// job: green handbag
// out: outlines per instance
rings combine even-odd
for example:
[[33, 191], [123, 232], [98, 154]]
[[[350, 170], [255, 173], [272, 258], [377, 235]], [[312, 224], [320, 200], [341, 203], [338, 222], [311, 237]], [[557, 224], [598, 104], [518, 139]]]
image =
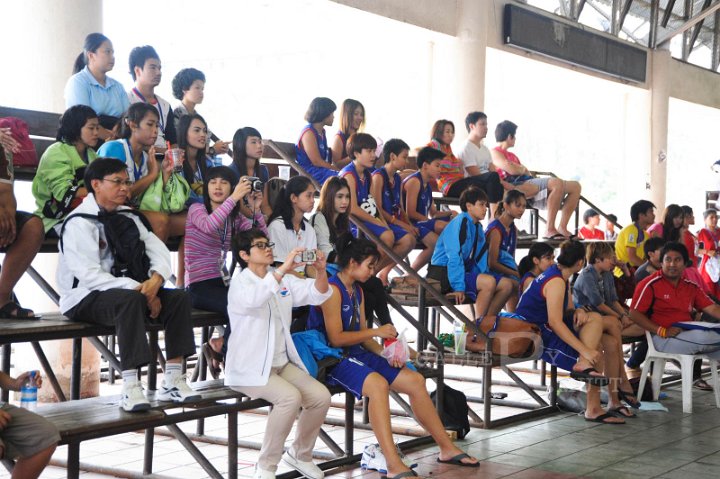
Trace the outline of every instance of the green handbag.
[[165, 185], [163, 183], [163, 179], [162, 174], [158, 174], [158, 176], [154, 183], [149, 186], [142, 196], [139, 207], [140, 210], [152, 211], [166, 213], [175, 213], [183, 211], [190, 194], [190, 187], [186, 180], [178, 173], [172, 173]]

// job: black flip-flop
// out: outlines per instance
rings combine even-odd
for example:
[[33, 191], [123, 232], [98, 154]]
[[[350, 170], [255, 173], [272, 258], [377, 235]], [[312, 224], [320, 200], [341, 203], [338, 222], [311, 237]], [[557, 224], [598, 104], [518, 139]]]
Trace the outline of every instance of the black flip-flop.
[[609, 385], [609, 379], [604, 376], [598, 376], [590, 374], [591, 372], [600, 373], [594, 368], [590, 367], [582, 371], [571, 371], [570, 376], [572, 379], [592, 385], [602, 387]]
[[628, 392], [618, 389], [618, 393], [619, 399], [623, 401], [633, 408], [636, 409], [640, 408], [641, 404], [636, 395], [632, 392]]
[[609, 413], [605, 413], [594, 418], [584, 417], [585, 421], [601, 423], [601, 424], [618, 425], [625, 424], [625, 422], [615, 422], [611, 421], [609, 422], [605, 419], [617, 419], [616, 415]]
[[439, 458], [437, 458], [437, 462], [439, 463], [455, 465], [463, 467], [479, 467], [480, 463], [479, 462], [472, 463], [462, 462], [462, 459], [468, 458], [469, 459], [473, 458], [466, 453], [461, 453], [447, 460], [442, 460]]
[[558, 241], [567, 239], [567, 237], [559, 232], [548, 237], [543, 235], [542, 240]]
[[624, 406], [619, 406], [615, 408], [610, 409], [608, 412], [614, 415], [623, 419], [633, 418], [637, 418], [637, 414], [631, 412], [629, 408], [623, 405]]
[[417, 477], [418, 475], [415, 471], [411, 470], [410, 471], [406, 471], [398, 474], [394, 476], [381, 475], [379, 479], [401, 479], [409, 477]]

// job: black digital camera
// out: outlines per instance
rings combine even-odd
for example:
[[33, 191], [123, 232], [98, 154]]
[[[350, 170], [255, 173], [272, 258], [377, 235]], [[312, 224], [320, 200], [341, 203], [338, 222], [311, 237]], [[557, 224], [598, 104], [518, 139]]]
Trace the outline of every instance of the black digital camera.
[[262, 181], [257, 177], [247, 177], [243, 180], [250, 182], [251, 184], [251, 191], [255, 192], [259, 191], [262, 192], [263, 190], [264, 185]]

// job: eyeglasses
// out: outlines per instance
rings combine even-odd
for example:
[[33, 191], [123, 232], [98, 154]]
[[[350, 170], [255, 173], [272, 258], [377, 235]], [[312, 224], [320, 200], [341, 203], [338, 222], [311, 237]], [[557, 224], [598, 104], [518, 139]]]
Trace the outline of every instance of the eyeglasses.
[[256, 247], [261, 250], [264, 250], [268, 248], [273, 248], [276, 244], [272, 242], [260, 242], [251, 245], [250, 248], [255, 247]]
[[134, 183], [134, 182], [129, 180], [113, 179], [103, 178], [102, 181], [107, 181], [115, 184], [116, 187], [124, 186], [128, 188], [132, 187]]

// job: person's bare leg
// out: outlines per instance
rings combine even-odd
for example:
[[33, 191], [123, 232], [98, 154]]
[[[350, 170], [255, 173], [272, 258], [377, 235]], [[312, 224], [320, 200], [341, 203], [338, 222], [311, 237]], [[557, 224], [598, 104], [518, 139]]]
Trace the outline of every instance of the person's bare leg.
[[517, 292], [518, 284], [514, 281], [507, 278], [501, 278], [497, 284], [495, 289], [495, 293], [493, 296], [486, 314], [489, 315], [496, 315], [501, 311], [503, 306], [507, 303], [513, 292]]
[[29, 457], [18, 459], [13, 470], [11, 478], [14, 479], [34, 479], [38, 478], [49, 462], [56, 448], [55, 444]]
[[170, 223], [169, 215], [162, 213], [151, 211], [143, 211], [140, 212], [146, 217], [150, 224], [154, 233], [161, 241], [166, 242], [169, 236], [169, 221]]
[[31, 264], [34, 258], [39, 250], [44, 238], [44, 230], [42, 222], [38, 217], [33, 217], [25, 223], [12, 244], [6, 252], [4, 261], [0, 270], [0, 308], [12, 300], [12, 293], [13, 289], [21, 277]]
[[477, 296], [475, 304], [475, 315], [478, 319], [482, 318], [488, 314], [488, 310], [496, 288], [496, 282], [494, 277], [486, 274], [478, 274], [476, 280]]
[[[420, 425], [433, 437], [440, 449], [439, 458], [443, 460], [448, 460], [464, 452], [455, 445], [447, 434], [427, 391], [424, 377], [416, 372], [403, 368], [398, 376], [389, 387], [393, 390], [408, 395], [413, 412]], [[473, 457], [461, 460], [469, 464], [479, 462]]]
[[563, 181], [557, 178], [550, 178], [548, 182], [547, 213], [547, 222], [546, 237], [550, 237], [561, 232], [556, 227], [556, 219], [561, 203], [563, 196]]
[[386, 380], [380, 375], [376, 373], [369, 374], [363, 384], [362, 394], [369, 399], [368, 408], [370, 424], [376, 438], [385, 457], [388, 471], [387, 475], [390, 477], [410, 470], [403, 462], [396, 451], [391, 428], [389, 398], [389, 386]]
[[[415, 245], [415, 239], [414, 235], [407, 234], [394, 243], [392, 249], [395, 254], [401, 258], [405, 258]], [[388, 275], [395, 263], [389, 256], [386, 258], [388, 262], [378, 276], [384, 285], [388, 285]], [[389, 230], [390, 236], [394, 239], [393, 233]], [[385, 267], [389, 266], [389, 268]]]
[[579, 182], [575, 181], [563, 181], [564, 185], [563, 192], [564, 197], [561, 212], [561, 216], [558, 231], [565, 236], [571, 236], [571, 232], [567, 228], [571, 217], [578, 205], [581, 193], [581, 186]]
[[430, 232], [423, 237], [422, 242], [426, 247], [425, 249], [420, 252], [412, 263], [411, 267], [415, 270], [418, 271], [429, 262], [433, 254], [435, 245], [437, 241], [438, 236], [435, 232]]
[[505, 309], [507, 312], [514, 313], [517, 307], [519, 300], [519, 295], [516, 287], [515, 289], [511, 290], [510, 295], [509, 295], [505, 304]]

